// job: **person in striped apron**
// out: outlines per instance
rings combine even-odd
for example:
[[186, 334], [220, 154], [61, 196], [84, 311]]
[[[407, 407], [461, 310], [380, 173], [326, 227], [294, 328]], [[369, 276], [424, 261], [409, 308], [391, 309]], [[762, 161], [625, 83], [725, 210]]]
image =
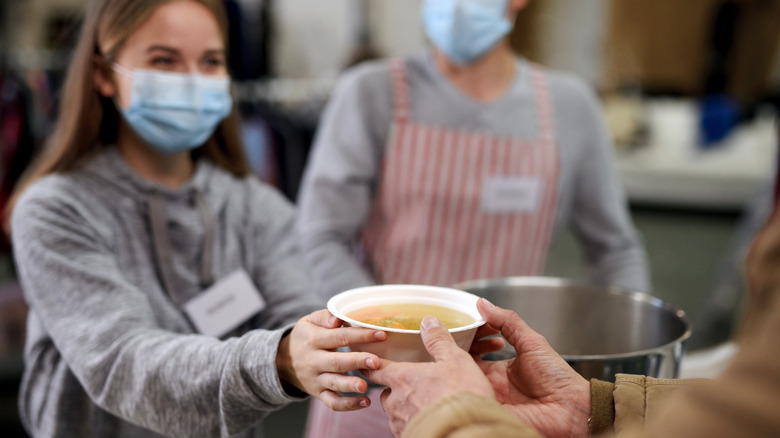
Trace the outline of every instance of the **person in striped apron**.
[[[548, 70], [515, 55], [505, 37], [510, 31], [516, 15], [530, 0], [422, 0], [422, 13], [425, 30], [433, 46], [430, 50], [403, 58], [368, 62], [347, 71], [340, 80], [322, 117], [300, 192], [299, 229], [304, 254], [326, 298], [351, 288], [373, 284], [422, 284], [447, 286], [473, 279], [543, 274], [548, 248], [557, 231], [568, 226], [578, 238], [591, 283], [650, 292], [646, 254], [631, 221], [624, 196], [613, 166], [612, 149], [596, 95], [583, 81], [568, 74]], [[371, 391], [372, 406], [360, 411], [335, 413], [313, 400], [307, 428], [308, 437], [391, 437], [386, 418], [379, 405], [380, 388]]]

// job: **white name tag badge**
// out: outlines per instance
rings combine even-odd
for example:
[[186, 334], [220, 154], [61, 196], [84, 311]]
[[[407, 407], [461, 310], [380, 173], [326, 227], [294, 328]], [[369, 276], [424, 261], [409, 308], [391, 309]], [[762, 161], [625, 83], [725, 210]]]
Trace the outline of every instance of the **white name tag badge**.
[[483, 212], [492, 213], [534, 213], [538, 210], [544, 182], [538, 177], [492, 176], [488, 176], [483, 179], [481, 198], [481, 208]]
[[231, 331], [266, 307], [266, 303], [246, 272], [241, 269], [220, 280], [202, 293], [185, 304], [184, 309], [199, 332], [206, 335], [221, 337]]

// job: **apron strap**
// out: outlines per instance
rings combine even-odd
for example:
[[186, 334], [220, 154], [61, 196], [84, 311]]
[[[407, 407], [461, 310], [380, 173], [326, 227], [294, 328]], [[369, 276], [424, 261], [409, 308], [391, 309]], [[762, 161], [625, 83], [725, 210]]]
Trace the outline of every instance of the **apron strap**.
[[538, 127], [541, 139], [548, 142], [555, 142], [556, 140], [554, 120], [554, 116], [546, 78], [542, 69], [537, 64], [530, 64], [530, 74], [536, 97], [537, 107], [539, 111]]
[[394, 117], [397, 123], [406, 123], [409, 119], [410, 111], [409, 88], [406, 76], [406, 70], [405, 61], [399, 57], [391, 61], [391, 77], [393, 89], [393, 99]]

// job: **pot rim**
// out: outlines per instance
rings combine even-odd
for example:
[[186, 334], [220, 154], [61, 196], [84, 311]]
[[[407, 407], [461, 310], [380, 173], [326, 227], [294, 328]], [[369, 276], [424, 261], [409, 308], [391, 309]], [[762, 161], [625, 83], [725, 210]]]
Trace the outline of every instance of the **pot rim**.
[[675, 307], [665, 301], [644, 292], [635, 291], [615, 286], [600, 286], [581, 281], [558, 277], [536, 276], [512, 276], [470, 280], [455, 284], [449, 287], [478, 295], [478, 293], [468, 290], [473, 288], [484, 289], [495, 286], [530, 286], [553, 287], [570, 287], [588, 290], [600, 290], [613, 295], [620, 295], [636, 301], [644, 302], [668, 312], [678, 317], [683, 322], [685, 329], [684, 333], [672, 341], [657, 347], [624, 353], [588, 355], [574, 355], [560, 354], [566, 360], [602, 360], [621, 359], [644, 356], [655, 353], [668, 350], [679, 344], [684, 347], [685, 343], [690, 337], [692, 333], [692, 325], [685, 311]]

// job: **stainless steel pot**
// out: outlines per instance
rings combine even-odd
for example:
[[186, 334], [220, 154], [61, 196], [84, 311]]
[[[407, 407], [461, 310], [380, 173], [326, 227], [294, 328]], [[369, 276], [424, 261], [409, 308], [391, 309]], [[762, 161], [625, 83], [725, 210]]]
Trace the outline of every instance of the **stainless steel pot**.
[[[685, 313], [650, 295], [618, 289], [589, 286], [562, 279], [546, 277], [508, 277], [460, 283], [452, 287], [484, 297], [498, 306], [515, 311], [535, 330], [544, 336], [555, 350], [583, 377], [614, 381], [616, 373], [640, 374], [660, 378], [678, 378], [686, 341], [691, 333], [690, 324]], [[493, 355], [493, 359], [514, 356], [514, 351], [508, 346], [501, 352]]]

